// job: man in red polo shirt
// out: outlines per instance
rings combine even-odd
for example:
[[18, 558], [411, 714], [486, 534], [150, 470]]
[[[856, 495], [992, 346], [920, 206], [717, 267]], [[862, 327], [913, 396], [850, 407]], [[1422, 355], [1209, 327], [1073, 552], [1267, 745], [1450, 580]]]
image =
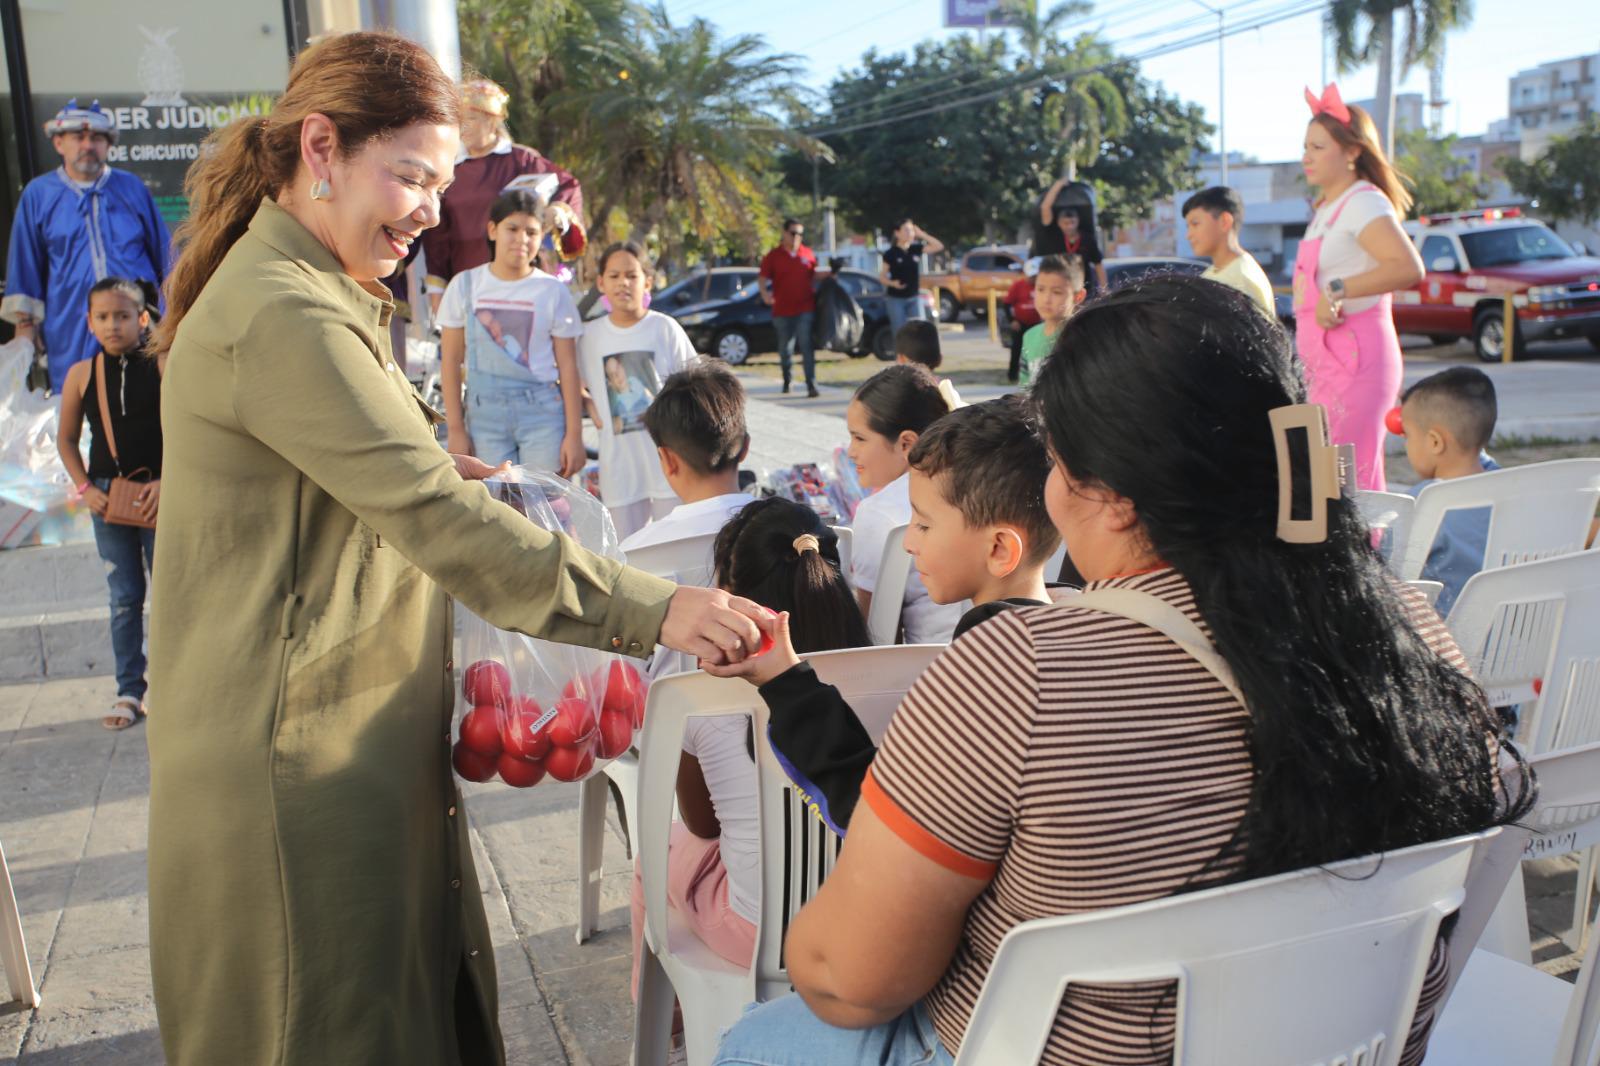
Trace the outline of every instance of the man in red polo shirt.
[[763, 301], [773, 308], [773, 323], [777, 338], [783, 382], [783, 393], [789, 393], [791, 383], [791, 358], [797, 344], [801, 352], [808, 396], [814, 398], [819, 395], [814, 378], [815, 361], [813, 339], [815, 273], [817, 265], [815, 254], [802, 243], [804, 225], [795, 219], [785, 219], [781, 244], [761, 260], [758, 280]]

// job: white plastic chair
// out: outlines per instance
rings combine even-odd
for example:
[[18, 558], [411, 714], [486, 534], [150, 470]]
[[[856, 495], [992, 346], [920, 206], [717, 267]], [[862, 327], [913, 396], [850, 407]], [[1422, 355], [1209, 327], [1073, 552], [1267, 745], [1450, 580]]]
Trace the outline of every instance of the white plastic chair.
[[849, 526], [835, 526], [831, 528], [837, 537], [837, 548], [840, 561], [840, 572], [848, 584], [851, 569], [851, 563], [853, 556], [853, 532]]
[[[579, 872], [579, 914], [575, 935], [579, 945], [598, 929], [600, 888], [602, 880], [606, 803], [608, 793], [615, 797], [625, 838], [626, 853], [631, 859], [634, 848], [633, 814], [638, 780], [638, 755], [631, 749], [603, 767], [601, 772], [586, 779], [580, 784], [578, 856]], [[706, 587], [712, 583], [715, 533], [649, 545], [626, 553], [628, 565], [684, 585]], [[696, 669], [693, 657], [662, 650], [652, 665], [652, 674], [656, 676]]]
[[0, 963], [6, 974], [10, 1002], [19, 1002], [30, 1009], [38, 1006], [40, 1001], [33, 978], [12, 883], [2, 846], [0, 849]]
[[[1582, 961], [1576, 985], [1537, 970], [1526, 960], [1508, 958], [1483, 948], [1470, 953], [1458, 984], [1447, 1001], [1430, 1039], [1427, 1061], [1464, 1066], [1515, 1064], [1519, 1066], [1593, 1066], [1600, 1058], [1596, 1038], [1600, 1023], [1600, 984], [1594, 980], [1595, 952], [1593, 944]], [[1540, 790], [1537, 806], [1528, 819], [1537, 832], [1526, 844], [1524, 858], [1547, 858], [1600, 845], [1600, 743], [1532, 759]], [[1525, 911], [1516, 915], [1526, 944]]]
[[912, 560], [903, 546], [908, 525], [902, 524], [892, 529], [885, 542], [876, 584], [873, 591], [867, 619], [868, 632], [875, 645], [894, 645], [897, 640], [906, 590], [912, 571]]
[[[693, 1066], [711, 1061], [721, 1029], [736, 1021], [746, 1003], [770, 999], [790, 990], [781, 950], [789, 922], [832, 870], [841, 843], [806, 806], [778, 764], [766, 739], [767, 709], [753, 686], [741, 681], [695, 673], [664, 678], [650, 688], [641, 746], [637, 835], [646, 920], [635, 1028], [635, 1064], [661, 1066], [668, 1051], [674, 994], [682, 1009], [687, 1060]], [[747, 713], [754, 719], [761, 855], [761, 911], [754, 962], [746, 971], [711, 952], [666, 901], [667, 858], [670, 824], [685, 724], [689, 717]], [[897, 645], [806, 655], [821, 680], [837, 686], [875, 742], [881, 738], [906, 690], [943, 649], [942, 645]]]
[[1382, 543], [1386, 546], [1385, 555], [1393, 564], [1394, 553], [1406, 536], [1414, 512], [1415, 498], [1407, 494], [1364, 490], [1358, 490], [1354, 495], [1354, 501], [1363, 519], [1371, 530], [1385, 535]]
[[[1478, 573], [1467, 581], [1446, 622], [1494, 706], [1520, 705], [1517, 738], [1529, 757], [1600, 742], [1600, 625], [1600, 552], [1585, 551]], [[1588, 914], [1595, 869], [1594, 852], [1588, 851], [1582, 860], [1570, 928], [1561, 938], [1575, 950], [1580, 945]]]
[[1419, 578], [1442, 522], [1449, 510], [1492, 507], [1484, 564], [1486, 570], [1583, 550], [1600, 496], [1600, 457], [1550, 461], [1435, 482], [1419, 492], [1405, 538], [1396, 542], [1390, 565], [1403, 579]]
[[1405, 582], [1409, 586], [1421, 592], [1430, 606], [1436, 606], [1444, 587], [1442, 582], [1418, 579]]
[[1039, 1061], [1069, 983], [1178, 980], [1175, 1066], [1283, 1066], [1287, 1063], [1326, 1063], [1347, 1066], [1393, 1066], [1401, 1054], [1441, 921], [1460, 905], [1471, 857], [1480, 837], [1467, 836], [1332, 865], [1103, 911], [1032, 921], [1014, 928], [1001, 943], [956, 1058], [957, 1066], [1021, 1066]]

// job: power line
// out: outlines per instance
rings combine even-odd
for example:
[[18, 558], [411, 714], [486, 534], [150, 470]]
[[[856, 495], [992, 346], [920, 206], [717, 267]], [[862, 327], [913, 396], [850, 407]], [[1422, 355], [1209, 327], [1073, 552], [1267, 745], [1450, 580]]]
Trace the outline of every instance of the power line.
[[[1137, 62], [1212, 43], [1219, 35], [1209, 32], [1151, 47], [1143, 52], [1067, 73], [1031, 71], [1032, 78], [1021, 83], [990, 90], [967, 98], [925, 106], [919, 101], [910, 109], [881, 115], [870, 120], [829, 128], [804, 130], [808, 135], [819, 138], [857, 132], [896, 122], [987, 102], [1014, 91], [1035, 88], [1057, 78], [1071, 79], [1093, 73], [1103, 73], [1130, 62]], [[1321, 1], [1292, 0], [1288, 5], [1241, 21], [1229, 27], [1224, 36], [1231, 36], [1323, 10], [1325, 4]]]

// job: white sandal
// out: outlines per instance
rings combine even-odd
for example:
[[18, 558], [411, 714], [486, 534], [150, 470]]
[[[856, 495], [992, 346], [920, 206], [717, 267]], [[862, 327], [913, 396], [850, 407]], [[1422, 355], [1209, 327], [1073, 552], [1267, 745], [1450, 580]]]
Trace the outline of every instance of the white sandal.
[[146, 716], [146, 712], [140, 702], [130, 697], [120, 697], [113, 704], [111, 710], [102, 720], [103, 728], [113, 731], [122, 731], [134, 725]]

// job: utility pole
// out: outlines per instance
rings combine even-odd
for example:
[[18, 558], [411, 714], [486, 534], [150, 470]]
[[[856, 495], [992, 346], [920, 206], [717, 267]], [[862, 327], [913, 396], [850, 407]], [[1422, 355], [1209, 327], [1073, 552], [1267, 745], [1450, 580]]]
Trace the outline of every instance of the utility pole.
[[1227, 185], [1229, 176], [1229, 165], [1226, 136], [1225, 61], [1224, 43], [1225, 37], [1225, 15], [1222, 9], [1202, 0], [1192, 0], [1199, 6], [1216, 15], [1218, 22], [1218, 74], [1219, 96], [1219, 135], [1221, 170], [1221, 185]]
[[361, 26], [371, 29], [391, 29], [421, 45], [429, 51], [452, 80], [460, 80], [461, 68], [457, 12], [455, 0], [361, 0], [362, 14]]

